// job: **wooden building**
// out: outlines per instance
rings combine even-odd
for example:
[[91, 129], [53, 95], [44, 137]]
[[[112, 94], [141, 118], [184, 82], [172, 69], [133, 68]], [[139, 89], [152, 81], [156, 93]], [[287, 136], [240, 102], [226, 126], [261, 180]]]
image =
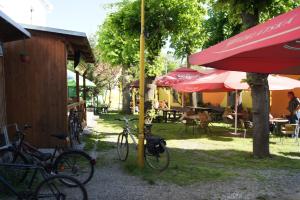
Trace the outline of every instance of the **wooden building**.
[[[94, 57], [86, 35], [85, 33], [69, 31], [45, 27], [23, 25], [31, 34], [31, 38], [26, 40], [12, 42], [5, 44], [5, 71], [6, 93], [6, 110], [8, 123], [31, 123], [32, 129], [27, 136], [27, 139], [33, 144], [44, 148], [53, 147], [57, 141], [49, 135], [61, 133], [66, 134], [68, 130], [67, 119], [68, 108], [67, 87], [67, 60], [74, 60], [75, 68], [81, 58], [89, 63], [94, 63]], [[24, 54], [28, 57], [24, 60], [20, 59], [20, 54]]]
[[7, 122], [6, 111], [6, 103], [5, 98], [6, 100], [5, 89], [5, 75], [4, 64], [5, 58], [3, 54], [6, 50], [3, 46], [5, 43], [13, 41], [25, 39], [30, 37], [30, 33], [19, 25], [13, 21], [1, 11], [0, 12], [0, 127], [4, 126]]

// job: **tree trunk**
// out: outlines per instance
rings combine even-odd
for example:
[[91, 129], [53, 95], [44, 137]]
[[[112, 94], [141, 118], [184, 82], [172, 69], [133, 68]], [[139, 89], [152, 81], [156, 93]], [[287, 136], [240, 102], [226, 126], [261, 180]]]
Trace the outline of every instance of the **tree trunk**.
[[130, 106], [130, 98], [131, 100], [130, 93], [130, 86], [129, 77], [127, 75], [126, 69], [122, 68], [122, 112], [126, 114], [130, 114], [131, 113]]
[[187, 60], [186, 58], [187, 62], [186, 64], [187, 68], [191, 68], [191, 65], [189, 61], [189, 55], [187, 55]]
[[112, 98], [112, 89], [110, 85], [109, 88], [109, 102], [108, 107], [111, 108]]
[[[185, 105], [192, 106], [196, 105], [197, 103], [198, 102], [194, 102], [195, 98], [193, 98], [193, 94], [194, 95], [196, 94], [190, 93], [186, 94], [188, 95], [189, 100], [187, 103], [185, 100]], [[187, 54], [187, 58], [186, 59], [187, 61], [186, 66], [187, 68], [191, 68], [191, 63], [190, 65], [189, 58], [190, 54]]]
[[[269, 123], [270, 101], [270, 97], [268, 81], [268, 75], [266, 74], [251, 73], [247, 73], [247, 79], [249, 84], [251, 88], [252, 96], [253, 122], [254, 126], [253, 131], [253, 156], [259, 158], [264, 158], [270, 156], [269, 147]], [[259, 11], [256, 9], [253, 14], [246, 11], [242, 14], [242, 18], [245, 29], [255, 26], [259, 23]]]
[[146, 77], [145, 80], [145, 112], [150, 109], [152, 108], [152, 104], [154, 100], [155, 96], [155, 92], [156, 88], [155, 82], [154, 84], [155, 77]]
[[103, 100], [102, 98], [103, 101], [102, 104], [108, 104], [106, 102], [107, 96], [107, 92], [108, 90], [106, 88], [103, 96]]
[[252, 104], [253, 122], [254, 126], [253, 131], [253, 153], [254, 157], [261, 158], [270, 157], [269, 146], [269, 123], [270, 101], [270, 95], [268, 82], [267, 77], [268, 79], [268, 74], [247, 73], [247, 78], [249, 81], [251, 87], [252, 97]]

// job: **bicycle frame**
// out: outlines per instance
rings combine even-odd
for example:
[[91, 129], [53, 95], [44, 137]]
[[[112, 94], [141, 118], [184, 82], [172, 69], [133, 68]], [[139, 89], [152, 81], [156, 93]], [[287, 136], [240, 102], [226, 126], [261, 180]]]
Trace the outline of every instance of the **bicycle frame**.
[[[40, 151], [35, 147], [28, 143], [29, 142], [22, 141], [22, 143], [21, 143], [19, 148], [21, 149], [21, 153], [23, 150], [27, 155], [28, 153], [31, 157], [35, 158], [34, 152], [35, 153], [41, 153], [41, 151]], [[52, 156], [49, 160], [52, 164], [55, 157], [57, 150], [58, 152], [58, 147], [56, 146], [52, 154]]]
[[[10, 164], [0, 163], [0, 166], [5, 167], [15, 168], [22, 169], [33, 169], [34, 171], [33, 175], [32, 176], [29, 184], [28, 185], [27, 189], [31, 189], [33, 182], [36, 178], [37, 172], [40, 171], [43, 178], [46, 178], [46, 173], [41, 173], [45, 170], [42, 167], [30, 165], [20, 164]], [[5, 187], [6, 188], [19, 199], [23, 199], [22, 192], [18, 192], [7, 180], [0, 175], [0, 183], [2, 183]]]
[[129, 120], [126, 118], [122, 119], [125, 121], [125, 125], [123, 129], [124, 132], [127, 136], [128, 138], [128, 134], [130, 136], [134, 144], [137, 146], [137, 144], [136, 140], [131, 132], [131, 128], [129, 126]]
[[[125, 122], [125, 126], [123, 128], [123, 132], [124, 130], [125, 134], [130, 136], [136, 146], [138, 145], [135, 138], [134, 137], [131, 131], [131, 128], [129, 126], [129, 122], [130, 120], [124, 117], [123, 120]], [[146, 126], [145, 129], [145, 138], [149, 137], [151, 134], [151, 128], [150, 131], [146, 129]]]

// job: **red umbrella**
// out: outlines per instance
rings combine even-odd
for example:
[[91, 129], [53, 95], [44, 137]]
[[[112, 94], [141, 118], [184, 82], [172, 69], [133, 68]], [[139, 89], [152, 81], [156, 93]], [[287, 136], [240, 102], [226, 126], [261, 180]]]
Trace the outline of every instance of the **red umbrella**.
[[[190, 68], [182, 67], [170, 72], [167, 74], [156, 78], [156, 85], [159, 87], [170, 87], [175, 84], [185, 81], [191, 80], [197, 78], [205, 74], [207, 74], [211, 72], [209, 70], [200, 72]], [[133, 81], [130, 85], [131, 87], [138, 88], [139, 86], [139, 80], [135, 80], [137, 81]]]
[[195, 79], [200, 77], [204, 75], [204, 71], [203, 73], [196, 70], [184, 67], [182, 67], [172, 71], [165, 75], [157, 78], [156, 83], [157, 86], [162, 87], [170, 87], [175, 84], [186, 81]]
[[[181, 92], [206, 92], [204, 91], [211, 92], [225, 91], [242, 90], [249, 89], [249, 85], [244, 81], [246, 78], [246, 72], [228, 71], [220, 70], [216, 70], [212, 73], [189, 81], [182, 82], [178, 84], [173, 85], [174, 89]], [[288, 90], [296, 88], [300, 88], [300, 81], [293, 79], [277, 75], [270, 75], [268, 78], [269, 86], [270, 90]]]
[[293, 10], [247, 30], [231, 38], [198, 53], [191, 55], [189, 59], [191, 64], [196, 65], [200, 65], [227, 70], [231, 70], [249, 72], [267, 73], [272, 74], [300, 74], [300, 61], [299, 57], [300, 43], [300, 7]]

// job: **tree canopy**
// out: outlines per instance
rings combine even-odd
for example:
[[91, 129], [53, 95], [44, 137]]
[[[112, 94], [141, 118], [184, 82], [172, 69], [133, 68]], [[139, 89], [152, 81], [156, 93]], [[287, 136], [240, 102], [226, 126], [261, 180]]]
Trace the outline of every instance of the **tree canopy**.
[[[202, 46], [203, 38], [201, 35], [203, 33], [201, 25], [204, 19], [206, 12], [204, 8], [203, 0], [166, 0], [162, 1], [158, 0], [147, 0], [145, 7], [146, 17], [145, 15], [146, 56], [146, 74], [149, 76], [155, 76], [160, 74], [164, 67], [161, 61], [161, 50], [169, 40], [171, 46], [175, 51], [175, 55], [181, 58], [186, 56]], [[140, 17], [140, 1], [136, 0], [126, 0], [116, 5], [116, 11], [112, 13], [105, 21], [103, 25], [99, 27], [98, 36], [98, 48], [102, 50], [100, 55], [103, 60], [114, 65], [120, 65], [126, 68], [137, 67], [138, 63], [139, 53]]]

